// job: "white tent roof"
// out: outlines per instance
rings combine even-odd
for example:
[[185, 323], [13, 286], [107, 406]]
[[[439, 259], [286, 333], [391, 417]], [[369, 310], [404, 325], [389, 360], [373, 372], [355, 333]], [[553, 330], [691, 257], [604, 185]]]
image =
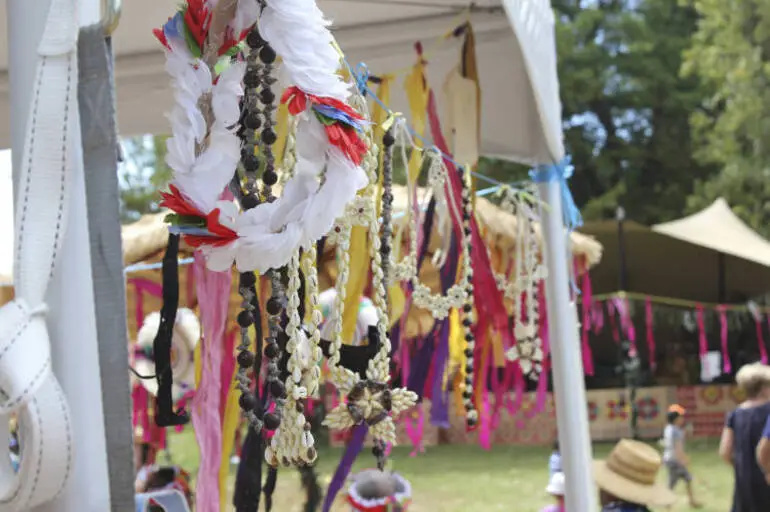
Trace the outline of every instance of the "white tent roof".
[[[549, 0], [475, 0], [471, 19], [476, 36], [478, 63], [482, 93], [482, 154], [533, 163], [551, 162], [563, 157], [555, 53], [552, 37], [544, 36], [554, 29]], [[437, 95], [441, 114], [441, 90], [446, 76], [459, 62], [460, 41], [453, 40], [430, 53], [433, 42], [461, 21], [460, 15], [472, 2], [452, 0], [319, 0], [319, 5], [333, 22], [335, 33], [351, 65], [365, 61], [371, 74], [383, 75], [409, 67], [416, 61], [414, 43], [421, 40], [427, 53], [429, 81]], [[178, 4], [178, 0], [133, 0], [123, 3], [123, 15], [112, 40], [116, 56], [116, 78], [119, 128], [123, 136], [147, 133], [166, 133], [168, 124], [164, 114], [170, 107], [169, 81], [164, 71], [164, 59], [159, 45], [152, 36], [151, 30], [163, 23]], [[4, 36], [0, 38], [0, 149], [9, 146], [8, 58], [8, 44]], [[391, 100], [392, 110], [407, 113], [408, 107], [399, 78]], [[0, 2], [0, 26], [6, 26], [6, 2]], [[514, 37], [511, 25], [516, 27], [519, 38]], [[522, 48], [529, 55], [528, 62], [522, 56]]]
[[690, 243], [709, 248], [715, 251], [734, 256], [770, 267], [770, 242], [759, 235], [735, 215], [724, 198], [719, 198], [707, 208], [690, 216], [677, 220], [653, 226], [653, 230]]

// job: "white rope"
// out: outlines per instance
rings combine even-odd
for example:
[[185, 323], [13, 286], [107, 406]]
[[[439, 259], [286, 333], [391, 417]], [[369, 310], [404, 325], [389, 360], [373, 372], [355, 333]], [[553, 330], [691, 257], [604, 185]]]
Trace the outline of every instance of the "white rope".
[[[78, 70], [76, 50], [79, 27], [76, 0], [52, 0], [41, 43], [38, 48], [38, 62], [22, 159], [16, 206], [15, 230], [17, 234], [14, 272], [16, 299], [0, 308], [0, 512], [26, 510], [52, 500], [62, 491], [69, 477], [73, 462], [72, 429], [67, 402], [52, 371], [49, 336], [45, 316], [47, 308], [43, 300], [59, 259], [67, 220], [73, 161], [76, 157], [73, 134], [77, 129], [77, 98]], [[15, 473], [9, 463], [8, 429], [9, 415], [17, 414], [21, 455], [19, 471]]]

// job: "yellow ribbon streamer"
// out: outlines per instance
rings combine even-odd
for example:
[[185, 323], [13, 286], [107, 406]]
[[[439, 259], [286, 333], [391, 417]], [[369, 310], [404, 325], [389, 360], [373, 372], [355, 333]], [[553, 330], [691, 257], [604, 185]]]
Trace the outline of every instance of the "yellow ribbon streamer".
[[276, 132], [277, 138], [273, 148], [275, 159], [276, 168], [280, 166], [284, 157], [285, 150], [289, 131], [290, 120], [289, 116], [288, 107], [286, 104], [280, 104], [277, 109], [276, 122]]
[[356, 328], [360, 301], [367, 284], [370, 262], [367, 226], [355, 226], [351, 229], [349, 256], [350, 260], [349, 267], [349, 274], [344, 305], [342, 336], [343, 342], [351, 342]]
[[231, 384], [227, 397], [224, 413], [222, 429], [222, 447], [221, 458], [218, 477], [218, 484], [220, 499], [220, 506], [219, 510], [226, 510], [228, 498], [227, 487], [227, 481], [229, 476], [230, 464], [230, 458], [234, 447], [236, 432], [239, 426], [240, 421], [239, 392], [233, 381], [237, 366], [236, 366], [233, 373], [228, 380]]
[[457, 309], [451, 309], [449, 317], [449, 359], [450, 363], [448, 369], [448, 374], [452, 374], [456, 371], [460, 372], [463, 382], [465, 375], [465, 362], [466, 358], [464, 351], [467, 343], [464, 338], [463, 331], [459, 317], [459, 313]]
[[[429, 95], [426, 85], [425, 70], [425, 64], [423, 58], [418, 58], [418, 61], [413, 65], [412, 72], [404, 79], [404, 86], [409, 104], [410, 114], [412, 121], [412, 128], [419, 137], [423, 137], [425, 133], [428, 101]], [[411, 183], [416, 183], [422, 166], [422, 154], [418, 151], [412, 151], [409, 159], [407, 176]], [[419, 143], [416, 139], [415, 144]]]
[[196, 390], [200, 383], [202, 375], [202, 369], [201, 348], [202, 344], [198, 343], [195, 348], [194, 353], [194, 364], [195, 376]]

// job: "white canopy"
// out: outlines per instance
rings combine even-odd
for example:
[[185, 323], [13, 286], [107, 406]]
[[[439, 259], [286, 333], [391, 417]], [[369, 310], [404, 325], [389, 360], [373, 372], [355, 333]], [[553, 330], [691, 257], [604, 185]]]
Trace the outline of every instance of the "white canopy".
[[[445, 115], [441, 99], [442, 86], [449, 72], [458, 65], [461, 41], [456, 38], [450, 39], [435, 49], [437, 39], [464, 21], [462, 14], [473, 4], [470, 17], [476, 37], [478, 64], [482, 94], [482, 115], [481, 154], [531, 163], [558, 161], [563, 155], [555, 55], [551, 23], [543, 23], [542, 18], [553, 19], [548, 0], [476, 0], [472, 2], [447, 0], [319, 0], [320, 6], [332, 21], [336, 36], [352, 67], [364, 61], [372, 75], [383, 75], [408, 69], [416, 60], [414, 42], [421, 41], [425, 47], [429, 81], [437, 95], [441, 117]], [[152, 29], [161, 25], [179, 4], [178, 0], [133, 0], [123, 3], [123, 15], [112, 40], [116, 56], [116, 78], [119, 128], [122, 136], [168, 132], [168, 122], [164, 115], [170, 108], [169, 80], [164, 70], [164, 59], [160, 46], [152, 34]], [[0, 147], [9, 147], [8, 53], [6, 38], [0, 38]], [[409, 113], [402, 85], [402, 72], [393, 87], [391, 105], [394, 111]], [[0, 26], [6, 26], [6, 4], [0, 1]], [[522, 58], [522, 47], [526, 47], [530, 62]], [[511, 29], [512, 24], [519, 33], [518, 41]]]
[[707, 208], [692, 215], [673, 221], [653, 226], [653, 230], [690, 243], [712, 249], [721, 253], [734, 256], [770, 267], [770, 242], [759, 235], [734, 214], [725, 199], [719, 198]]

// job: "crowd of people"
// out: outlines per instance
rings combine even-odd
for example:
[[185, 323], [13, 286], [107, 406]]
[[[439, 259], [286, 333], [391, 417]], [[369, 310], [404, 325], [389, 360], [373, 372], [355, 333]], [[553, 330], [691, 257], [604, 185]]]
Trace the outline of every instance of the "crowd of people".
[[[680, 481], [685, 483], [689, 504], [693, 508], [699, 508], [703, 505], [696, 499], [689, 459], [685, 445], [686, 410], [677, 403], [668, 408], [666, 426], [661, 440], [662, 454], [647, 444], [623, 439], [615, 446], [606, 460], [594, 462], [594, 479], [598, 487], [602, 512], [649, 512], [649, 507], [670, 507], [676, 500], [674, 489]], [[767, 512], [770, 508], [770, 366], [759, 363], [742, 366], [736, 376], [736, 383], [745, 395], [745, 400], [734, 410], [728, 414], [719, 445], [719, 456], [734, 469], [734, 490], [731, 512]], [[545, 508], [542, 512], [565, 512], [565, 478], [562, 472], [561, 455], [557, 441], [549, 460], [550, 479], [545, 492], [554, 497], [554, 503]], [[658, 484], [658, 476], [663, 467], [667, 470], [667, 482]]]

